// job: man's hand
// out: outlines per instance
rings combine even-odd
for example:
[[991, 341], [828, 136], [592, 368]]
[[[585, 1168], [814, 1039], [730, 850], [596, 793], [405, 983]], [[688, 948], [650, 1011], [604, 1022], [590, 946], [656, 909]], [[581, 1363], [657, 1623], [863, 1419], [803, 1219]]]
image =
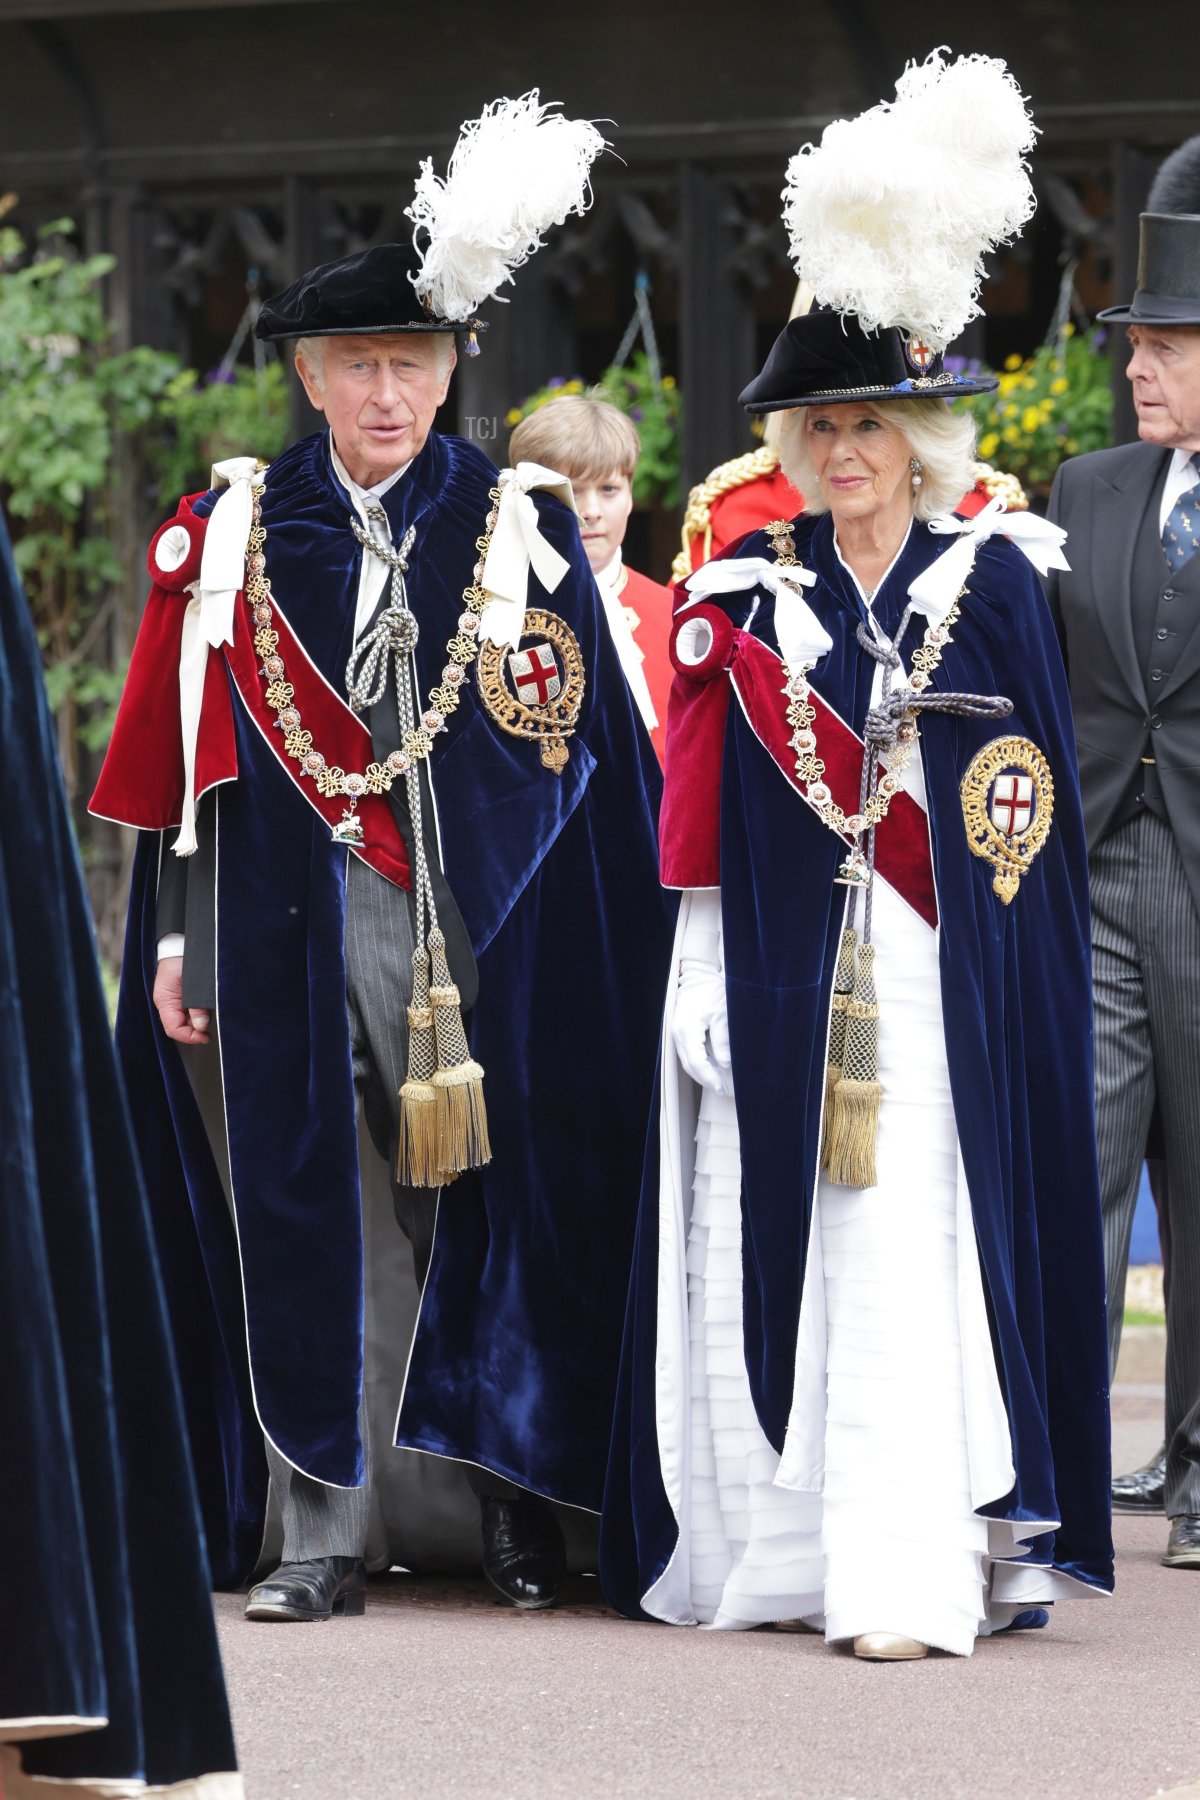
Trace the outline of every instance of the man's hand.
[[185, 1009], [182, 1003], [182, 978], [183, 958], [179, 956], [163, 957], [158, 963], [152, 998], [166, 1036], [179, 1043], [189, 1045], [206, 1045], [211, 1041], [208, 1032], [212, 1016], [207, 1009]]

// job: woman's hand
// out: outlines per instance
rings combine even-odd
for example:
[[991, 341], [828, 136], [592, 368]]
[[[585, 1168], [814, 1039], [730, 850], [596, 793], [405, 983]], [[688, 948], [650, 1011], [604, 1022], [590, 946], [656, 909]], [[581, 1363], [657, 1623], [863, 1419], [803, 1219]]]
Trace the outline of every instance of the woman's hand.
[[718, 969], [685, 958], [682, 964], [672, 1032], [676, 1052], [685, 1071], [700, 1085], [719, 1095], [728, 1095], [732, 1090], [727, 1008], [724, 980]]

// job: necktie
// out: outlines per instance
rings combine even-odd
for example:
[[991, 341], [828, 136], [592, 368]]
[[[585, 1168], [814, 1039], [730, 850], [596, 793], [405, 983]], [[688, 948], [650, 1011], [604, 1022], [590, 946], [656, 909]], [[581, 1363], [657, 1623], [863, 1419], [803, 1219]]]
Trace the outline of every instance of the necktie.
[[1191, 466], [1198, 480], [1178, 497], [1163, 527], [1162, 542], [1164, 555], [1172, 573], [1178, 572], [1200, 547], [1200, 451], [1191, 457]]

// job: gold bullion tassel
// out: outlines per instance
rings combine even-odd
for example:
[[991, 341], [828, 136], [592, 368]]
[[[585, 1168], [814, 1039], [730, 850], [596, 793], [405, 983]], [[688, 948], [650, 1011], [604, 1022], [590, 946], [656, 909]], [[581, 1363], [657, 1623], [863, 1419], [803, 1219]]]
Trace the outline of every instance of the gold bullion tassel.
[[400, 1184], [410, 1187], [438, 1187], [440, 1179], [437, 1094], [432, 1081], [437, 1062], [433, 1009], [431, 1005], [429, 978], [430, 960], [428, 951], [422, 948], [413, 951], [413, 996], [407, 1011], [409, 1030], [407, 1077], [399, 1091], [400, 1106], [397, 1175]]
[[874, 946], [865, 942], [859, 946], [853, 991], [847, 1006], [842, 1072], [834, 1090], [829, 1140], [829, 1177], [834, 1183], [861, 1189], [876, 1185], [876, 1143], [882, 1087], [878, 1080], [878, 1007], [873, 976]]
[[857, 935], [853, 928], [847, 928], [842, 933], [837, 962], [833, 992], [821, 1133], [820, 1166], [827, 1170], [829, 1165], [829, 1147], [835, 1088], [841, 1078], [846, 1029], [846, 1012], [851, 996], [854, 980]]
[[459, 991], [449, 972], [443, 932], [436, 925], [428, 936], [433, 969], [430, 991], [437, 1050], [437, 1066], [432, 1078], [437, 1100], [437, 1158], [445, 1180], [464, 1170], [482, 1166], [492, 1160], [483, 1087], [484, 1069], [471, 1056], [462, 1019]]

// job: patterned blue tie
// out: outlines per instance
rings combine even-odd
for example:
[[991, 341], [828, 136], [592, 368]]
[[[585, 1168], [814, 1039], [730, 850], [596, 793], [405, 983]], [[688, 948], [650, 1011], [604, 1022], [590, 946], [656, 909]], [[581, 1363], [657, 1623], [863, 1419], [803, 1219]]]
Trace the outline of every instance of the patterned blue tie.
[[1198, 478], [1196, 484], [1184, 491], [1177, 499], [1163, 527], [1162, 542], [1164, 555], [1172, 573], [1178, 572], [1200, 547], [1200, 451], [1191, 457], [1191, 466]]

